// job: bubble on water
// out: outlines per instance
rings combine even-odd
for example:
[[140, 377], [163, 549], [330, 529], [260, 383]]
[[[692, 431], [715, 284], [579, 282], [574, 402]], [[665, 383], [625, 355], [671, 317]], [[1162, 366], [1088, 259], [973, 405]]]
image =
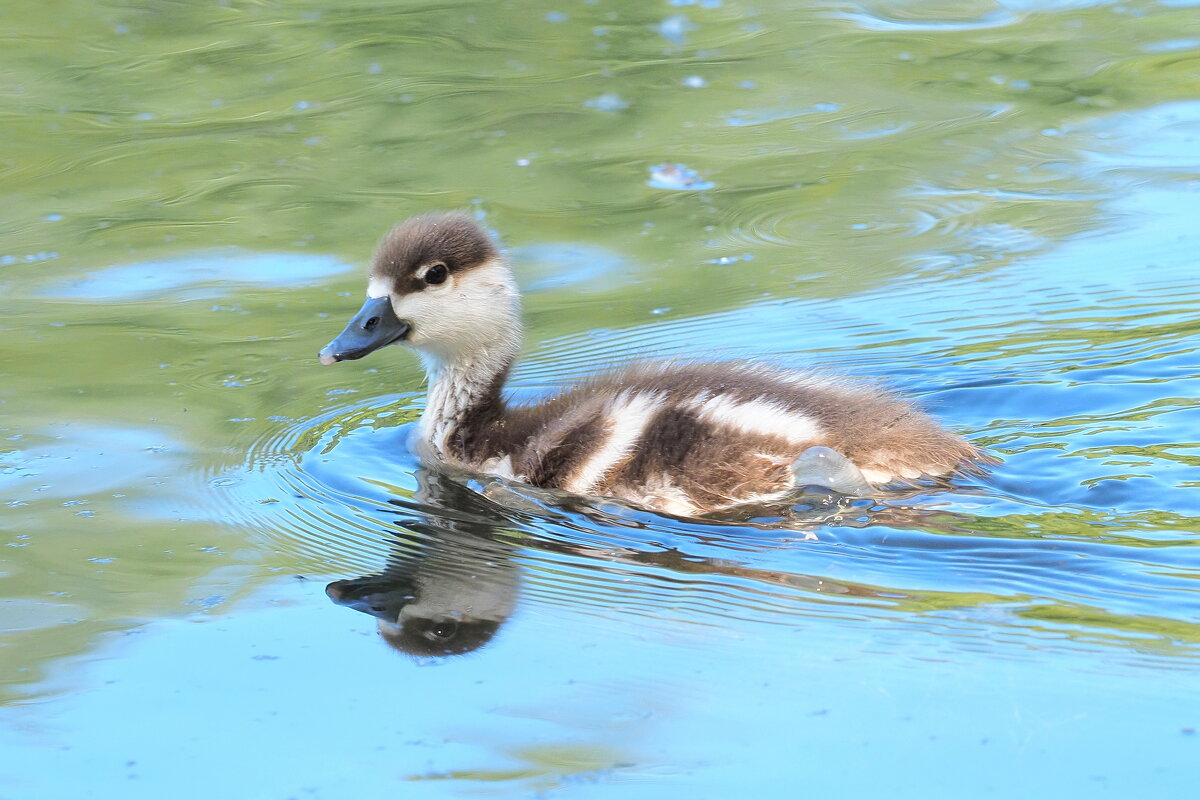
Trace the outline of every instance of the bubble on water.
[[754, 254], [746, 253], [739, 256], [724, 256], [709, 260], [706, 262], [719, 265], [727, 265], [739, 262], [740, 261], [750, 261], [754, 259]]
[[694, 30], [696, 26], [690, 22], [686, 16], [680, 15], [674, 15], [661, 21], [657, 28], [660, 35], [670, 43], [680, 45], [685, 44], [687, 31]]
[[615, 93], [605, 93], [597, 97], [584, 102], [584, 106], [595, 109], [608, 112], [624, 110], [629, 107], [628, 103]]

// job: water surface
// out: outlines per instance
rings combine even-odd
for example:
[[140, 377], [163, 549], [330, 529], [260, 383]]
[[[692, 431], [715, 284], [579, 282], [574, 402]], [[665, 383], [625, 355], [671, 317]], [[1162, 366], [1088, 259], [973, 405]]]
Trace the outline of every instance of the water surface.
[[[9, 2], [0, 54], [4, 219], [0, 226], [0, 520], [0, 797], [310, 796], [727, 797], [736, 792], [1038, 797], [1191, 796], [1200, 777], [1200, 364], [1195, 345], [1200, 313], [1200, 46], [1193, 7], [1181, 2], [749, 3], [727, 0], [405, 3], [68, 3], [46, 10]], [[429, 471], [405, 447], [424, 398], [419, 365], [399, 349], [323, 370], [314, 355], [360, 304], [364, 264], [379, 234], [407, 213], [464, 208], [501, 237], [526, 292], [527, 343], [511, 389], [528, 400], [633, 356], [748, 358], [886, 381], [1004, 460], [990, 478], [867, 501], [801, 496], [793, 507], [699, 521]], [[411, 624], [380, 633], [368, 611], [405, 605]]]

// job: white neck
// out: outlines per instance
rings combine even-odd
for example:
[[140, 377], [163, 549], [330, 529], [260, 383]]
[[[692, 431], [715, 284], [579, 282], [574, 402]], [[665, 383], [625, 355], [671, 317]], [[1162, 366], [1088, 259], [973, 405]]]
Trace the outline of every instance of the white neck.
[[420, 422], [421, 437], [430, 443], [438, 455], [444, 455], [448, 438], [470, 409], [484, 399], [494, 379], [494, 374], [484, 374], [479, 370], [460, 364], [442, 364], [427, 357], [426, 368], [429, 387], [426, 408]]
[[519, 297], [511, 271], [503, 258], [496, 258], [448, 281], [443, 289], [429, 289], [393, 298], [393, 308], [397, 318], [412, 322], [412, 331], [405, 343], [419, 353], [425, 366], [429, 387], [426, 408], [418, 432], [436, 456], [446, 456], [450, 439], [456, 429], [469, 417], [472, 410], [498, 401], [498, 383], [516, 358], [521, 342]]

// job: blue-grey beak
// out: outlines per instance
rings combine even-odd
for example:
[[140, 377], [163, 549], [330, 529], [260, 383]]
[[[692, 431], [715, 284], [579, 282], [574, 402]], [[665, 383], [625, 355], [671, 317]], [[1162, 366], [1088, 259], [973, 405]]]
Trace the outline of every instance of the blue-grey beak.
[[368, 299], [342, 332], [318, 353], [321, 364], [330, 364], [340, 361], [358, 359], [381, 347], [403, 340], [408, 334], [410, 326], [396, 317], [388, 296]]

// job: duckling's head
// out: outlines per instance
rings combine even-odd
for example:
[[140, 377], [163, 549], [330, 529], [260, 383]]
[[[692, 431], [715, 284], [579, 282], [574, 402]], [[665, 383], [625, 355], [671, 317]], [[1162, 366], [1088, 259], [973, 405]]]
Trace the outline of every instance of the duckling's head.
[[404, 344], [419, 351], [433, 370], [447, 364], [508, 366], [520, 345], [519, 297], [511, 269], [483, 229], [463, 213], [419, 215], [397, 225], [381, 240], [371, 263], [366, 302], [343, 331], [318, 354], [323, 365], [360, 358], [388, 344]]

